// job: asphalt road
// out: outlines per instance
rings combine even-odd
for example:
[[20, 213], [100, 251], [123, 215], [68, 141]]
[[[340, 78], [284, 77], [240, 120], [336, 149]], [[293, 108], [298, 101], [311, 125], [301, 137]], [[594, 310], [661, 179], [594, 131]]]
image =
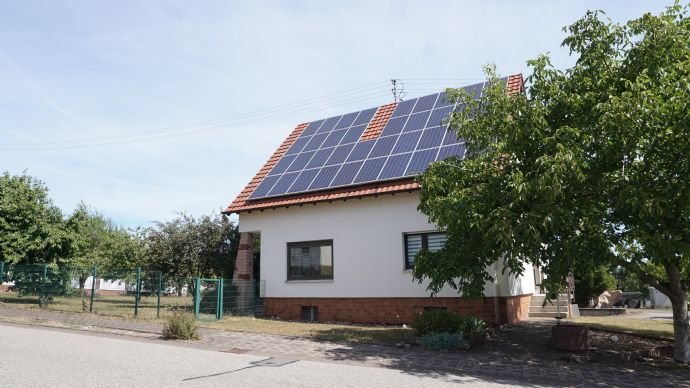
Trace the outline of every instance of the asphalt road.
[[235, 387], [439, 387], [461, 384], [481, 387], [498, 385], [473, 378], [448, 375], [415, 375], [391, 369], [262, 357], [203, 350], [150, 340], [135, 340], [105, 335], [73, 332], [66, 330], [0, 324], [0, 348], [3, 354], [0, 358], [0, 387], [160, 387], [230, 386]]

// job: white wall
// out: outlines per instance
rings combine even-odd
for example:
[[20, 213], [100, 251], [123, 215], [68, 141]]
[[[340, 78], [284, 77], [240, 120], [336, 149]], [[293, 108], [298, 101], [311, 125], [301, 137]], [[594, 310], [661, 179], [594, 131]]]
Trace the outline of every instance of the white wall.
[[[425, 297], [430, 295], [425, 286], [413, 281], [411, 271], [404, 269], [404, 233], [434, 231], [434, 226], [428, 223], [426, 217], [416, 210], [419, 203], [419, 193], [415, 192], [326, 203], [313, 204], [240, 214], [239, 228], [243, 232], [257, 232], [261, 234], [261, 279], [266, 281], [266, 297]], [[294, 242], [333, 239], [333, 253], [334, 279], [326, 281], [287, 281], [287, 242]], [[525, 278], [516, 280], [508, 274], [501, 275], [499, 267], [498, 296], [507, 296], [534, 293], [532, 267], [525, 270]], [[486, 284], [485, 296], [494, 296], [495, 284]], [[456, 291], [448, 288], [437, 296], [457, 296]]]

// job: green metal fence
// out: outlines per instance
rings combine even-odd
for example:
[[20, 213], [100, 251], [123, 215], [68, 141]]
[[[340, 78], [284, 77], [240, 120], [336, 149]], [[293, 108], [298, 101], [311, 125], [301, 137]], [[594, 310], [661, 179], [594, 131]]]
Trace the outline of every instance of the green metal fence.
[[48, 310], [85, 313], [131, 318], [146, 319], [166, 318], [176, 312], [193, 313], [197, 319], [216, 320], [222, 319], [224, 315], [260, 315], [262, 311], [261, 290], [264, 284], [254, 281], [222, 279], [166, 277], [159, 271], [144, 270], [140, 268], [102, 271], [98, 268], [58, 267], [47, 265], [8, 265], [0, 261], [0, 302], [26, 308], [38, 307]]

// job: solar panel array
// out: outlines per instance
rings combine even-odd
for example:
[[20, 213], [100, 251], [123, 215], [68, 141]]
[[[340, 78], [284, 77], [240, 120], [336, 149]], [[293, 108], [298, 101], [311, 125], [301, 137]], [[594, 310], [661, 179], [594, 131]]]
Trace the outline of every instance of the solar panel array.
[[[430, 163], [452, 156], [464, 158], [465, 152], [464, 142], [456, 137], [455, 133], [447, 130], [446, 118], [457, 107], [448, 101], [444, 92], [399, 102], [379, 138], [361, 141], [359, 140], [378, 108], [374, 108], [311, 122], [250, 196], [250, 200], [349, 186], [413, 176], [423, 172]], [[470, 93], [478, 96], [484, 84], [478, 84], [464, 88]]]

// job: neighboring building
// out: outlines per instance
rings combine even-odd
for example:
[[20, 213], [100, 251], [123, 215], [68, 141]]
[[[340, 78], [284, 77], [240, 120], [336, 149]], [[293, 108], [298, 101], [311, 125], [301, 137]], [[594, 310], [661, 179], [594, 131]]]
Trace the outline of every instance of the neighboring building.
[[[241, 239], [235, 274], [235, 279], [249, 279], [252, 275], [251, 234], [259, 234], [261, 243], [260, 278], [265, 282], [264, 315], [289, 319], [381, 323], [410, 323], [416, 314], [428, 308], [442, 308], [480, 316], [490, 322], [505, 323], [525, 319], [535, 287], [532, 268], [526, 268], [524, 277], [516, 278], [502, 273], [502, 266], [497, 264], [492, 269], [497, 275], [497, 282], [485, 285], [485, 298], [473, 300], [459, 298], [456, 290], [448, 289], [431, 298], [425, 284], [420, 284], [411, 277], [415, 254], [422, 248], [437, 249], [445, 243], [445, 236], [418, 211], [419, 186], [414, 177], [434, 161], [453, 156], [464, 157], [464, 144], [442, 122], [454, 108], [441, 93], [298, 125], [225, 212], [239, 214]], [[524, 92], [522, 75], [515, 75], [505, 79], [508, 93]], [[466, 87], [472, 93], [481, 93], [483, 84]]]
[[[100, 278], [96, 278], [96, 282], [94, 286], [93, 281], [93, 277], [89, 275], [84, 284], [85, 294], [90, 295], [92, 288], [94, 289], [95, 295], [108, 296], [119, 296], [126, 295], [128, 290], [132, 288], [125, 280], [111, 280]], [[75, 280], [72, 287], [79, 288], [78, 281]]]

